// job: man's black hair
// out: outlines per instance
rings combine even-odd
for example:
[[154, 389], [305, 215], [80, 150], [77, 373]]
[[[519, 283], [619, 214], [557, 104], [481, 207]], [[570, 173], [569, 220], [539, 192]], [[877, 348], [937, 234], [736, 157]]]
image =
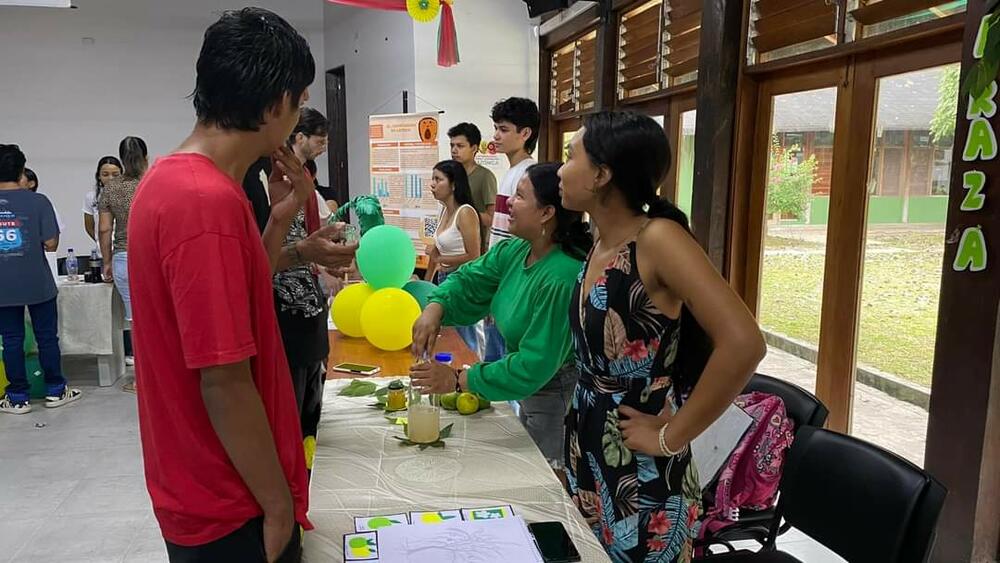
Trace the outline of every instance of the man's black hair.
[[246, 8], [227, 12], [206, 30], [202, 47], [197, 63], [196, 85], [192, 97], [199, 122], [225, 129], [256, 131], [264, 121], [265, 113], [279, 103], [287, 92], [290, 96], [292, 104], [296, 105], [315, 76], [315, 63], [307, 42], [291, 25], [274, 13], [260, 8]]
[[25, 156], [17, 144], [0, 144], [0, 182], [19, 182], [24, 172], [26, 160]]
[[482, 140], [482, 136], [478, 127], [472, 123], [464, 122], [456, 125], [448, 130], [447, 134], [450, 139], [459, 136], [464, 136], [471, 146], [478, 148]]
[[293, 143], [298, 133], [302, 133], [306, 136], [324, 135], [328, 135], [329, 122], [320, 112], [315, 109], [306, 107], [301, 110], [299, 121], [289, 137], [289, 144]]
[[495, 124], [504, 120], [515, 125], [519, 133], [526, 127], [531, 129], [531, 135], [525, 143], [525, 150], [529, 153], [533, 153], [538, 142], [541, 118], [537, 104], [530, 99], [515, 97], [511, 97], [498, 102], [492, 107], [491, 117]]

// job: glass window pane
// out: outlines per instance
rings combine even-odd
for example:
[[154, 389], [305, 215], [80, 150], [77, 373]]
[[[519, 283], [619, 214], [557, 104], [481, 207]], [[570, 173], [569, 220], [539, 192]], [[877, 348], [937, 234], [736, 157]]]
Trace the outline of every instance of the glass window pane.
[[[964, 12], [966, 8], [967, 0], [948, 1], [942, 0], [940, 5], [908, 14], [871, 25], [862, 26], [862, 35], [866, 38], [886, 33]], [[884, 2], [892, 0], [880, 0]]]
[[927, 422], [927, 402], [930, 391], [944, 245], [947, 201], [960, 75], [958, 63], [880, 79], [874, 149], [870, 172], [868, 210], [859, 327], [853, 433], [922, 465]]
[[783, 95], [774, 97], [767, 185], [762, 268], [758, 316], [769, 342], [769, 352], [759, 370], [763, 373], [790, 380], [810, 390], [815, 390], [816, 358], [818, 348], [825, 258], [837, 88], [828, 88]]
[[690, 217], [693, 188], [694, 172], [694, 156], [696, 109], [681, 113], [678, 148], [676, 153], [677, 187], [677, 196], [675, 204]]

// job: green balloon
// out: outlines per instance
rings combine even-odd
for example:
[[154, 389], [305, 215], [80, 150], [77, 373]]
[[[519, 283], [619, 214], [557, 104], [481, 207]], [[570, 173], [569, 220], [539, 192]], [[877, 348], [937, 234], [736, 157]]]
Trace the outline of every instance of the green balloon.
[[356, 257], [358, 267], [366, 282], [377, 290], [387, 288], [402, 288], [413, 274], [416, 263], [416, 252], [412, 241], [405, 231], [393, 225], [381, 225], [371, 229], [362, 237]]
[[438, 288], [434, 284], [429, 282], [420, 280], [421, 281], [411, 281], [404, 285], [402, 289], [414, 297], [420, 305], [422, 311], [424, 309], [429, 305], [431, 294]]

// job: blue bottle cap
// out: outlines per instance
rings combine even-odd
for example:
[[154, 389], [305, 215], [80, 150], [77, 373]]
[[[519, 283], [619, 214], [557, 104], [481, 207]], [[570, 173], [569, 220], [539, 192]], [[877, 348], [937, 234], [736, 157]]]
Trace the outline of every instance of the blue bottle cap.
[[453, 358], [452, 354], [448, 352], [438, 353], [434, 355], [434, 360], [440, 363], [446, 364], [452, 362]]

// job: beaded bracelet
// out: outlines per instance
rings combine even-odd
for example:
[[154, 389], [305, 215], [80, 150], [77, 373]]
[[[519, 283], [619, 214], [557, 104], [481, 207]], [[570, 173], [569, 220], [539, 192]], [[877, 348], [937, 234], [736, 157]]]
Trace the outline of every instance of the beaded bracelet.
[[682, 447], [679, 451], [671, 451], [666, 444], [664, 435], [669, 423], [663, 425], [660, 430], [658, 438], [659, 440], [659, 448], [664, 457], [674, 457], [680, 455], [686, 450], [687, 446]]

